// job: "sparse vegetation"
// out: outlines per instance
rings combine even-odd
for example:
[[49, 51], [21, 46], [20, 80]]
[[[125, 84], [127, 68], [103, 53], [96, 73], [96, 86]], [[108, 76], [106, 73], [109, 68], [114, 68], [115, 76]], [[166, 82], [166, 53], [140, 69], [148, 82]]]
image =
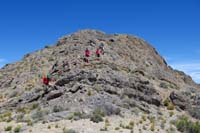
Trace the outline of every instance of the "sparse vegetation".
[[99, 108], [98, 108], [94, 110], [93, 114], [90, 119], [92, 121], [97, 123], [103, 121], [103, 118], [101, 118], [105, 116], [105, 113]]
[[162, 88], [167, 89], [168, 89], [168, 85], [164, 82], [161, 82], [159, 86]]
[[25, 123], [27, 123], [27, 126], [33, 126], [33, 122], [30, 120], [29, 120]]
[[71, 129], [65, 129], [64, 127], [63, 132], [64, 133], [77, 133], [75, 130]]
[[189, 111], [190, 115], [198, 119], [200, 119], [200, 107], [195, 107], [197, 108], [191, 108]]
[[12, 130], [12, 126], [8, 126], [3, 129], [6, 131], [11, 131]]
[[111, 126], [110, 125], [110, 123], [107, 117], [105, 120], [105, 127]]
[[120, 130], [120, 127], [116, 127], [115, 130]]
[[180, 132], [189, 133], [200, 133], [200, 122], [193, 122], [188, 119], [189, 118], [185, 116], [181, 116], [178, 120], [175, 121], [175, 125]]
[[50, 112], [46, 109], [41, 109], [39, 108], [36, 110], [35, 111], [31, 116], [31, 117], [34, 121], [38, 121], [43, 120], [44, 115], [46, 115]]
[[59, 106], [60, 105], [56, 105], [54, 106], [52, 111], [55, 112], [60, 112], [64, 110], [63, 107]]
[[146, 115], [143, 115], [142, 118], [143, 121], [146, 121]]
[[12, 121], [12, 112], [11, 111], [7, 111], [1, 114], [0, 115], [0, 121], [6, 122], [4, 121], [8, 122]]
[[38, 108], [39, 104], [38, 103], [34, 103], [30, 105], [30, 110], [33, 110]]
[[71, 113], [67, 118], [69, 120], [78, 120], [83, 118], [84, 116], [84, 114], [78, 111], [78, 112]]
[[90, 89], [87, 91], [87, 95], [90, 96], [92, 95], [92, 93]]
[[20, 132], [21, 128], [21, 126], [19, 124], [18, 126], [14, 128], [14, 132], [16, 133]]
[[49, 126], [46, 128], [51, 129], [51, 125], [47, 125]]
[[25, 113], [29, 112], [27, 108], [23, 107], [18, 107], [17, 110], [18, 114], [19, 113], [27, 114]]
[[174, 110], [175, 108], [174, 104], [171, 102], [170, 102], [167, 107], [168, 110]]
[[150, 130], [153, 131], [155, 130], [155, 117], [153, 116], [148, 116], [148, 118], [150, 121], [151, 125]]
[[155, 130], [155, 122], [151, 123], [151, 125], [150, 130], [153, 131]]
[[164, 129], [165, 128], [166, 120], [167, 119], [163, 119], [161, 122], [161, 128]]
[[174, 112], [169, 112], [169, 115], [171, 118], [174, 114]]
[[170, 98], [168, 98], [163, 102], [164, 104], [164, 106], [166, 106], [168, 110], [174, 110], [174, 108], [175, 108], [173, 103], [168, 99]]

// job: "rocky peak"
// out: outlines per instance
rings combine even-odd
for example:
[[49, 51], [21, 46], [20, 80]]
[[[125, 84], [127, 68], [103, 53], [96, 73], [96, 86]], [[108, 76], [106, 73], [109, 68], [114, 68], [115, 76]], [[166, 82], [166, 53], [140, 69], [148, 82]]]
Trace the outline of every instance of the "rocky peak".
[[[8, 110], [14, 111], [12, 118], [16, 119], [19, 114], [19, 108], [27, 109], [30, 113], [31, 119], [35, 121], [39, 120], [52, 121], [64, 119], [70, 115], [70, 112], [80, 112], [84, 114], [86, 118], [90, 117], [95, 109], [101, 109], [107, 115], [119, 114], [121, 112], [130, 112], [131, 109], [136, 107], [147, 113], [155, 112], [159, 108], [164, 108], [163, 101], [167, 98], [178, 108], [190, 112], [195, 118], [199, 118], [198, 114], [192, 114], [191, 108], [198, 109], [194, 102], [200, 102], [200, 99], [195, 99], [199, 94], [199, 85], [195, 84], [190, 77], [181, 72], [172, 69], [153, 47], [143, 40], [131, 35], [119, 34], [112, 34], [108, 35], [103, 32], [94, 30], [82, 30], [73, 34], [62, 37], [54, 46], [47, 46], [43, 49], [26, 55], [21, 61], [6, 66], [0, 70], [0, 92], [2, 96], [0, 103], [0, 112], [3, 113]], [[43, 85], [41, 81], [42, 76], [48, 73], [51, 74], [53, 81], [50, 82], [50, 86]], [[102, 42], [105, 46], [105, 53], [98, 58], [94, 53]], [[88, 59], [88, 63], [84, 62], [84, 51], [87, 47], [92, 53]], [[41, 118], [35, 117], [36, 112], [43, 110]], [[36, 108], [30, 108], [33, 104], [37, 104], [40, 109]]]

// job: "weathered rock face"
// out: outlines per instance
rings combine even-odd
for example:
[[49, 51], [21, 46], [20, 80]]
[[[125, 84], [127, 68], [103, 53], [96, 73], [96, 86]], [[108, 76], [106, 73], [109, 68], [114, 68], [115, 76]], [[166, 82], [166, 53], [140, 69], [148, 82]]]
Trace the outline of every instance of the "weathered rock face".
[[189, 98], [188, 100], [187, 97], [182, 97], [185, 96], [179, 93], [172, 92], [170, 95], [170, 99], [171, 99], [173, 103], [179, 107], [184, 110], [186, 109], [188, 105], [187, 106], [188, 102]]
[[[182, 72], [176, 71], [169, 67], [163, 58], [157, 53], [155, 49], [142, 40], [136, 37], [127, 35], [107, 35], [102, 32], [91, 30], [84, 30], [62, 38], [53, 46], [46, 47], [42, 50], [26, 55], [23, 60], [6, 66], [0, 70], [0, 92], [2, 95], [2, 101], [0, 101], [0, 106], [1, 112], [8, 110], [14, 110], [17, 116], [21, 107], [31, 114], [31, 118], [37, 120], [37, 118], [49, 121], [57, 120], [65, 118], [72, 112], [81, 112], [85, 117], [89, 117], [95, 109], [101, 109], [106, 115], [118, 114], [122, 111], [127, 111], [134, 107], [136, 107], [148, 113], [151, 112], [151, 108], [156, 108], [162, 106], [164, 98], [163, 96], [168, 91], [178, 91], [183, 92], [188, 89], [189, 88], [193, 88], [193, 93], [198, 94], [199, 88], [191, 79]], [[177, 93], [173, 92], [170, 96], [172, 102], [177, 106], [184, 110], [187, 109], [188, 102], [190, 101], [185, 99], [183, 93]], [[43, 86], [41, 82], [41, 75], [51, 73], [53, 81], [50, 86]], [[105, 53], [100, 58], [96, 57], [95, 52], [101, 42], [105, 43]], [[89, 63], [84, 62], [84, 51], [87, 47], [90, 50], [92, 54], [89, 58]], [[158, 85], [162, 82], [162, 86]]]

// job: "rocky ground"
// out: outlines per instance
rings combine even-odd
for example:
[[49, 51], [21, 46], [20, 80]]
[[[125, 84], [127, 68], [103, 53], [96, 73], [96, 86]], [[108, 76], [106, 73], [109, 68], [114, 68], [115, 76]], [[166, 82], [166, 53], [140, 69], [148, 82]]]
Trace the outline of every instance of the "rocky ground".
[[[45, 46], [44, 49], [25, 55], [21, 61], [4, 66], [0, 71], [0, 122], [0, 129], [5, 133], [5, 128], [11, 124], [14, 127], [22, 122], [21, 132], [48, 132], [63, 132], [63, 127], [67, 130], [71, 128], [76, 131], [81, 132], [129, 132], [132, 130], [135, 132], [168, 132], [167, 130], [178, 132], [172, 123], [181, 114], [188, 116], [193, 121], [198, 121], [200, 117], [200, 86], [193, 81], [190, 76], [186, 75], [182, 72], [172, 69], [153, 47], [143, 40], [130, 35], [120, 34], [116, 34], [108, 35], [102, 32], [93, 30], [84, 30], [62, 37], [54, 46]], [[41, 81], [42, 75], [51, 73], [53, 80], [49, 86], [44, 86]], [[95, 51], [101, 42], [105, 44], [105, 53], [99, 58], [94, 55]], [[89, 64], [83, 61], [85, 48], [91, 49], [92, 55], [89, 59]], [[100, 131], [105, 129], [105, 124], [108, 131]]]
[[[100, 133], [104, 132], [113, 133], [132, 133], [130, 132], [139, 133], [151, 133], [172, 132], [178, 132], [173, 124], [169, 123], [172, 121], [176, 119], [178, 112], [180, 116], [180, 112], [173, 111], [169, 111], [166, 109], [164, 110], [160, 110], [157, 115], [151, 115], [144, 113], [143, 113], [138, 110], [132, 110], [132, 114], [126, 114], [123, 116], [116, 116], [116, 115], [105, 117], [103, 121], [99, 123], [95, 123], [90, 120], [91, 119], [71, 120], [62, 120], [54, 122], [40, 122], [33, 125], [27, 125], [27, 123], [3, 122], [0, 125], [0, 131], [4, 131], [6, 127], [11, 126], [14, 130], [17, 126], [21, 125], [21, 132], [26, 133], [47, 133], [45, 132], [54, 133], [61, 133], [66, 132], [72, 130], [79, 133]], [[173, 112], [173, 115], [170, 113]]]

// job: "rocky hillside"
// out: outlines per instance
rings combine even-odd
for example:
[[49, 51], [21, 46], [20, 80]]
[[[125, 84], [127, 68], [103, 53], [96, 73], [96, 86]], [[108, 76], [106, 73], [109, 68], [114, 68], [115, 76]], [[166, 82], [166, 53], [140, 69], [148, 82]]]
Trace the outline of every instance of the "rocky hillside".
[[[189, 116], [194, 121], [200, 119], [200, 86], [195, 83], [190, 77], [182, 72], [172, 69], [153, 47], [143, 40], [130, 35], [120, 34], [114, 34], [108, 35], [102, 32], [93, 30], [84, 30], [62, 37], [54, 46], [45, 46], [44, 49], [25, 55], [22, 60], [13, 64], [9, 64], [3, 67], [0, 71], [0, 121], [5, 122], [15, 121], [16, 122], [27, 122], [28, 126], [42, 121], [43, 123], [54, 122], [68, 119], [72, 120], [89, 119], [94, 122], [101, 122], [101, 116], [119, 116], [123, 117], [132, 115], [136, 112], [144, 119], [149, 116], [150, 125], [153, 123], [151, 117], [158, 121], [159, 116], [165, 116], [166, 121], [172, 119], [176, 119], [175, 114], [172, 118], [161, 111], [165, 109], [178, 115], [182, 113]], [[100, 43], [105, 43], [105, 53], [100, 58], [96, 57], [95, 52]], [[47, 86], [43, 85], [41, 79], [46, 73], [51, 73], [53, 81]], [[84, 62], [84, 51], [87, 47], [93, 54], [89, 58], [89, 63]], [[167, 131], [165, 127], [159, 130]], [[158, 122], [155, 125], [162, 123]], [[22, 130], [25, 131], [27, 127]]]

